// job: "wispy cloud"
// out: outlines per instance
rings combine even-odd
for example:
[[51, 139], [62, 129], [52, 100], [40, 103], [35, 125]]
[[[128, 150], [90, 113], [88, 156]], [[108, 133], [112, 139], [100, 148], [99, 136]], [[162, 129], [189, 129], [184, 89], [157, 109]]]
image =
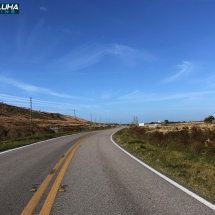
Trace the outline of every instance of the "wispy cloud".
[[85, 68], [95, 64], [102, 60], [105, 56], [109, 55], [110, 56], [118, 57], [123, 61], [125, 65], [132, 66], [136, 66], [138, 60], [145, 61], [150, 61], [155, 60], [154, 56], [142, 51], [137, 50], [127, 46], [123, 45], [116, 44], [112, 45], [99, 45], [96, 43], [92, 43], [83, 46], [77, 49], [72, 51], [68, 54], [60, 58], [56, 61], [50, 65], [54, 68], [59, 67], [64, 70], [67, 71], [72, 71]]
[[[79, 35], [80, 33], [76, 28], [76, 30], [69, 27], [56, 25], [56, 23], [51, 24], [47, 24], [44, 19], [40, 19], [36, 25], [35, 24], [29, 33], [26, 28], [26, 24], [23, 19], [20, 21], [19, 26], [16, 37], [17, 53], [17, 62], [26, 64], [30, 62], [34, 63], [45, 62], [46, 66], [53, 72], [61, 70], [63, 72], [70, 72], [86, 68], [98, 63], [104, 59], [109, 57], [108, 61], [109, 60], [117, 61], [117, 60], [125, 66], [134, 67], [145, 62], [151, 62], [155, 60], [155, 56], [143, 50], [136, 49], [132, 47], [121, 44], [100, 44], [97, 42], [93, 42], [85, 44], [72, 50], [68, 53], [60, 56], [57, 59], [53, 59], [50, 63], [50, 56], [54, 53], [50, 53], [59, 45], [59, 39], [56, 39], [55, 32], [59, 32], [69, 34]], [[52, 40], [46, 35], [53, 34]], [[41, 10], [45, 11], [48, 10], [44, 7], [40, 7]], [[44, 47], [44, 40], [46, 43]]]
[[141, 102], [148, 101], [151, 97], [156, 95], [155, 93], [149, 94], [143, 93], [138, 90], [137, 90], [133, 92], [116, 98], [116, 101], [110, 102], [107, 104], [119, 104], [124, 103]]
[[40, 7], [40, 10], [47, 11], [47, 8], [43, 7]]
[[104, 92], [101, 96], [102, 99], [110, 99], [112, 97], [112, 93], [110, 92]]
[[62, 57], [56, 61], [58, 66], [59, 64], [60, 66], [60, 67], [70, 71], [72, 71], [88, 67], [100, 61], [103, 56], [108, 52], [106, 48], [104, 47], [95, 47], [94, 44], [90, 44], [86, 46], [84, 46], [82, 47], [72, 51], [68, 54], [66, 56]]
[[[62, 108], [64, 109], [68, 108], [71, 109], [71, 107], [79, 110], [82, 109], [97, 110], [101, 107], [97, 105], [76, 104], [66, 103], [48, 101], [33, 99], [33, 106], [40, 107], [58, 108]], [[6, 103], [19, 104], [19, 105], [28, 106], [29, 104], [29, 98], [25, 98], [21, 97], [13, 96], [5, 94], [0, 94], [0, 100]]]
[[113, 55], [118, 56], [120, 57], [123, 62], [127, 65], [132, 66], [136, 66], [139, 59], [140, 60], [141, 60], [149, 62], [153, 61], [157, 58], [151, 54], [147, 53], [148, 52], [138, 50], [131, 47], [126, 46], [126, 45], [115, 44], [108, 47], [108, 52]]
[[53, 24], [49, 24], [49, 25], [45, 27], [46, 32], [47, 31], [55, 33], [53, 32], [59, 32], [70, 33], [74, 35], [78, 35], [82, 34], [80, 32], [76, 30], [72, 30], [72, 28], [70, 27], [56, 26], [55, 23], [51, 23]]
[[107, 103], [109, 104], [113, 104], [132, 103], [140, 103], [149, 102], [164, 101], [169, 100], [186, 99], [197, 99], [202, 97], [203, 98], [207, 95], [211, 94], [215, 94], [215, 91], [194, 92], [190, 93], [185, 93], [166, 95], [159, 95], [155, 93], [151, 94], [144, 94], [137, 90], [137, 91], [131, 93], [120, 97], [116, 98], [116, 100], [112, 102]]
[[176, 65], [181, 68], [180, 72], [179, 72], [176, 74], [170, 77], [166, 78], [161, 81], [164, 83], [168, 83], [178, 80], [187, 75], [193, 70], [194, 66], [194, 64], [188, 61], [183, 61], [181, 65]]
[[201, 92], [185, 93], [177, 94], [162, 96], [162, 95], [158, 97], [148, 99], [150, 100], [148, 101], [155, 101], [168, 100], [177, 99], [190, 98], [194, 99], [192, 98], [200, 97], [211, 94], [215, 94], [215, 91], [203, 91], [205, 92]]
[[100, 99], [110, 99], [118, 94], [121, 90], [120, 88], [118, 91], [109, 90], [102, 93], [100, 97], [102, 98]]
[[25, 83], [9, 78], [5, 77], [0, 75], [0, 82], [7, 83], [7, 84], [12, 85], [16, 87], [26, 91], [29, 92], [36, 92], [50, 95], [63, 98], [78, 99], [82, 99], [93, 100], [91, 99], [84, 98], [68, 95], [69, 94], [58, 93], [46, 88], [37, 87], [29, 84]]
[[211, 75], [213, 76], [205, 77], [207, 78], [203, 77], [200, 79], [193, 79], [191, 82], [191, 83], [196, 85], [196, 84], [200, 85], [198, 84], [204, 84], [205, 87], [208, 87], [214, 89], [215, 85], [215, 75]]
[[133, 92], [119, 97], [116, 99], [123, 100], [129, 100], [129, 101], [131, 100], [135, 100], [144, 98], [155, 95], [156, 94], [145, 94], [141, 92], [138, 90], [137, 90]]
[[38, 45], [38, 41], [41, 41], [43, 32], [44, 32], [43, 28], [44, 24], [44, 19], [40, 19], [36, 26], [34, 26], [34, 27], [31, 31], [29, 35], [26, 39], [25, 51], [25, 55], [28, 56], [29, 54], [32, 55], [32, 50], [34, 49], [36, 48], [34, 48], [37, 43]]

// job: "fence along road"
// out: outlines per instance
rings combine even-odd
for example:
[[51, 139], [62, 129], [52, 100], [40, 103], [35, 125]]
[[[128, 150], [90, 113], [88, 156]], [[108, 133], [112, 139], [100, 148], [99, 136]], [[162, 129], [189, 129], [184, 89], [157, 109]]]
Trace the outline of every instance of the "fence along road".
[[[66, 162], [58, 170], [43, 195], [32, 214], [49, 214], [49, 208], [51, 214], [130, 214], [172, 214], [196, 214], [215, 214], [214, 210], [208, 207], [189, 195], [162, 178], [129, 156], [116, 146], [110, 139], [111, 134], [119, 129], [111, 129], [96, 134], [77, 144], [75, 153], [70, 161], [60, 184], [57, 183], [59, 174]], [[20, 198], [11, 200], [7, 199], [6, 201], [8, 208], [3, 206], [3, 209], [0, 214], [20, 214], [34, 194], [29, 191], [29, 186], [36, 182], [40, 185], [54, 166], [52, 161], [52, 168], [44, 167], [50, 171], [41, 170], [43, 176], [40, 177], [40, 168], [36, 170], [25, 179], [19, 183], [17, 194], [15, 190], [11, 190]], [[61, 144], [65, 154], [75, 140], [75, 142], [87, 136], [79, 134], [76, 138], [72, 136], [54, 140], [52, 144], [55, 149], [50, 152], [50, 156], [57, 150], [59, 150]], [[43, 148], [45, 144], [37, 144], [38, 148], [31, 150], [32, 154], [36, 153], [35, 157], [39, 157], [40, 152], [39, 148]], [[20, 168], [27, 176], [33, 164], [23, 169]], [[41, 163], [40, 167], [44, 164], [45, 159], [41, 157], [33, 163]], [[19, 157], [23, 158], [23, 155], [17, 155], [16, 158], [21, 164]], [[56, 196], [52, 197], [53, 189], [57, 191]], [[0, 163], [2, 156], [10, 153], [0, 154]], [[12, 211], [9, 210], [10, 205], [16, 204], [12, 207]], [[49, 143], [46, 150], [51, 150]], [[11, 171], [12, 176], [7, 178], [13, 178], [13, 168]], [[66, 191], [59, 193], [59, 189]], [[14, 170], [17, 174], [20, 171]], [[17, 187], [12, 184], [12, 188]], [[60, 160], [60, 156], [59, 158], [55, 164]], [[5, 168], [10, 166], [4, 165]], [[3, 180], [5, 185], [7, 183]], [[52, 199], [50, 205], [50, 198]], [[73, 140], [68, 138], [74, 138]]]

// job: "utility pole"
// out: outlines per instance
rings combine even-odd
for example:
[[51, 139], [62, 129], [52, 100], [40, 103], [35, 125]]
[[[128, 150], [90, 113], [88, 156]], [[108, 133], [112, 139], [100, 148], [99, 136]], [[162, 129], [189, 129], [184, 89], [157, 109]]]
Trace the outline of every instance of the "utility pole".
[[32, 98], [30, 96], [30, 117], [31, 127], [32, 125]]
[[95, 124], [96, 122], [96, 117], [95, 119]]
[[109, 120], [109, 125], [110, 123], [110, 118]]
[[100, 118], [100, 125], [101, 123], [101, 116]]
[[4, 103], [2, 101], [2, 112], [4, 115]]
[[75, 128], [76, 126], [76, 120], [75, 111], [78, 111], [76, 110], [72, 110], [74, 111], [75, 123]]
[[91, 128], [93, 124], [92, 121], [92, 115], [94, 114], [91, 114]]
[[106, 125], [107, 123], [107, 117], [106, 119]]

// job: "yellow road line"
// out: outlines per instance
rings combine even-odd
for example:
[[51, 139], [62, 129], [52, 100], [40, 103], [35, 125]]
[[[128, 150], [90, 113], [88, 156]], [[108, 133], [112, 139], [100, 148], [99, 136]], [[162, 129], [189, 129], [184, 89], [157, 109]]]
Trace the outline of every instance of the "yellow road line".
[[40, 200], [43, 194], [48, 186], [50, 182], [61, 165], [67, 156], [75, 146], [77, 146], [80, 142], [84, 142], [81, 140], [80, 140], [71, 147], [58, 162], [42, 183], [36, 192], [32, 197], [31, 199], [26, 206], [22, 212], [21, 215], [28, 215], [32, 214]]
[[93, 134], [81, 140], [76, 146], [70, 154], [64, 164], [60, 171], [60, 172], [57, 177], [51, 189], [43, 206], [41, 210], [39, 215], [49, 215], [55, 199], [57, 193], [61, 182], [64, 176], [70, 162], [75, 152], [79, 146], [83, 141], [91, 136], [96, 135], [94, 134]]

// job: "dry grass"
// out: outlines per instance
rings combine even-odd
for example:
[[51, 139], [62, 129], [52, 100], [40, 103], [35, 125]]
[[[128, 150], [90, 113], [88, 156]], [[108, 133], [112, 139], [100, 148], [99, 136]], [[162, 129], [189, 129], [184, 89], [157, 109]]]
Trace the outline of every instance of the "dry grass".
[[146, 125], [144, 126], [147, 131], [149, 132], [153, 131], [158, 130], [161, 132], [165, 133], [169, 131], [178, 131], [183, 130], [184, 127], [188, 127], [189, 129], [194, 126], [200, 127], [202, 130], [211, 129], [215, 129], [215, 124], [211, 123], [197, 122], [189, 122], [185, 123], [178, 123], [163, 125], [164, 124], [160, 125], [160, 124], [156, 126], [152, 125]]
[[[34, 125], [45, 126], [68, 126], [75, 125], [75, 124], [80, 126], [92, 124], [89, 121], [76, 117], [76, 120], [74, 116], [63, 115], [58, 113], [50, 113], [46, 112], [36, 111], [32, 110], [32, 117]], [[28, 126], [30, 123], [30, 109], [4, 104], [6, 103], [0, 103], [0, 124], [5, 126], [7, 127], [12, 125], [15, 126]]]
[[[50, 113], [38, 111], [32, 111], [32, 121], [34, 125], [30, 126], [30, 109], [8, 105], [0, 102], [0, 151], [16, 147], [34, 142], [37, 140], [47, 139], [47, 138], [58, 135], [63, 135], [63, 133], [74, 133], [80, 132], [87, 129], [87, 131], [90, 124], [91, 126], [91, 122], [77, 117], [76, 118], [72, 116], [64, 115], [57, 113]], [[105, 124], [97, 124], [93, 123], [91, 127], [93, 127], [93, 130], [102, 129], [103, 127], [99, 128], [99, 126]], [[49, 128], [54, 126], [55, 127], [60, 127], [57, 134]]]

